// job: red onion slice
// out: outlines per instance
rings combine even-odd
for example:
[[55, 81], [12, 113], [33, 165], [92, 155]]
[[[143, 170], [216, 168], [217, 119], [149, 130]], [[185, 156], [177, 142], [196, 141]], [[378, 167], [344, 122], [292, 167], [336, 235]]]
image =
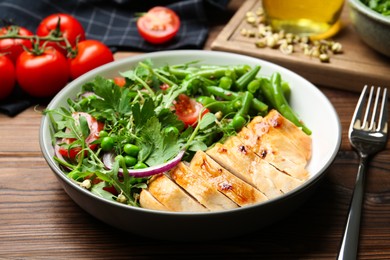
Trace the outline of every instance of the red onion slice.
[[[181, 160], [185, 152], [185, 150], [181, 150], [176, 157], [169, 161], [163, 164], [158, 165], [142, 169], [128, 169], [128, 173], [132, 176], [137, 177], [147, 177], [161, 173], [169, 170], [176, 166]], [[111, 153], [107, 153], [103, 155], [103, 162], [108, 169], [112, 169], [112, 165], [114, 161], [115, 155], [116, 154]], [[120, 167], [118, 172], [123, 174], [123, 169], [121, 168]]]
[[[55, 155], [58, 159], [62, 161], [67, 162], [67, 161], [62, 155], [59, 151], [60, 147], [58, 144], [55, 144], [54, 147], [54, 151]], [[72, 170], [71, 168], [65, 165], [61, 164], [64, 167], [70, 170]]]

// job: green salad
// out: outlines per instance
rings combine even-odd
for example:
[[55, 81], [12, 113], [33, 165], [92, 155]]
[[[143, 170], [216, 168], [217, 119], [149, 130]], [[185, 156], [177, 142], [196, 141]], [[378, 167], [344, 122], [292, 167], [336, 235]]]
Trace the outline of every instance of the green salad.
[[169, 65], [158, 67], [154, 66], [151, 60], [145, 60], [127, 71], [120, 72], [120, 77], [108, 78], [97, 76], [94, 80], [83, 85], [81, 91], [76, 98], [67, 100], [68, 106], [43, 111], [51, 120], [55, 159], [68, 177], [93, 193], [104, 198], [139, 207], [138, 199], [140, 190], [146, 187], [151, 176], [169, 170], [182, 160], [189, 161], [197, 150], [205, 150], [235, 134], [255, 116], [267, 114], [270, 109], [277, 109], [280, 113], [299, 127], [307, 134], [312, 134], [298, 117], [288, 103], [290, 88], [277, 71], [269, 77], [261, 76], [261, 66], [237, 65], [226, 66], [202, 65], [196, 61], [185, 64]]
[[390, 16], [390, 0], [361, 0], [362, 4], [363, 3], [371, 9], [385, 16]]

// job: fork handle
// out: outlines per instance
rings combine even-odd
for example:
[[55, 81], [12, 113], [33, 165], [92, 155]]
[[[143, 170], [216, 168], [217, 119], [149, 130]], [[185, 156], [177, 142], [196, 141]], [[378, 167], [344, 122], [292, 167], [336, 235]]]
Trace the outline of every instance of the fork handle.
[[360, 161], [355, 185], [350, 206], [347, 221], [345, 228], [339, 253], [337, 257], [338, 260], [356, 260], [357, 258], [358, 247], [360, 226], [360, 222], [362, 205], [364, 193], [364, 188], [366, 169], [367, 157], [363, 156]]

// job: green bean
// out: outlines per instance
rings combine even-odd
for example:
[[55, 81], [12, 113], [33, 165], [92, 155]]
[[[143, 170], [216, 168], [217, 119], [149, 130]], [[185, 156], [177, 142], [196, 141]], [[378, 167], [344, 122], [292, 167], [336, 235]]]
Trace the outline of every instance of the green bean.
[[283, 93], [281, 82], [281, 77], [279, 73], [276, 72], [272, 74], [270, 81], [266, 84], [262, 84], [263, 88], [263, 92], [266, 97], [273, 107], [277, 109], [283, 116], [302, 129], [305, 133], [309, 135], [311, 134], [311, 130], [306, 127], [304, 123], [300, 120], [298, 116], [293, 110], [290, 106]]
[[290, 100], [291, 93], [291, 89], [288, 83], [289, 82], [282, 81], [281, 85], [282, 87], [283, 93], [286, 99], [286, 100]]
[[223, 76], [222, 78], [221, 76], [219, 83], [219, 87], [223, 88], [224, 89], [228, 89], [226, 90], [230, 89], [233, 83], [233, 81], [231, 77], [227, 76]]
[[253, 98], [253, 94], [247, 91], [246, 91], [242, 97], [242, 105], [240, 109], [238, 111], [233, 118], [233, 119], [231, 122], [232, 125], [235, 130], [238, 131], [245, 125], [246, 121], [247, 120], [242, 120], [243, 118], [245, 119], [248, 115], [249, 109], [250, 109]]
[[211, 79], [215, 79], [220, 78], [223, 76], [225, 76], [225, 74], [228, 69], [227, 67], [220, 67], [213, 69], [201, 70], [192, 74], [192, 77], [200, 76], [206, 78]]
[[213, 95], [217, 96], [225, 100], [229, 100], [229, 101], [233, 100], [239, 96], [238, 93], [228, 90], [218, 87], [214, 86], [211, 86], [207, 87], [209, 93]]
[[188, 75], [192, 74], [192, 72], [188, 70], [179, 68], [169, 67], [169, 72], [173, 75], [179, 79], [183, 79]]
[[[207, 88], [210, 94], [217, 96], [225, 100], [231, 101], [237, 99], [242, 93], [232, 91], [223, 89], [219, 87], [213, 86], [212, 86], [207, 87]], [[253, 98], [251, 102], [251, 108], [258, 112], [264, 112], [268, 110], [268, 105], [256, 98]]]
[[236, 83], [237, 89], [243, 91], [252, 80], [255, 79], [256, 76], [260, 69], [260, 66], [258, 65], [254, 66], [254, 67], [239, 78], [237, 79]]
[[251, 80], [247, 86], [247, 90], [253, 94], [257, 92], [257, 91], [260, 87], [261, 81], [260, 79], [253, 79], [252, 82]]
[[268, 111], [268, 105], [264, 103], [258, 99], [257, 98], [253, 98], [252, 102], [251, 103], [251, 108], [260, 113], [264, 113], [264, 112]]
[[222, 112], [223, 115], [226, 115], [231, 113], [234, 112], [234, 108], [232, 102], [228, 101], [218, 101], [210, 97], [206, 96], [199, 96], [196, 100], [202, 104], [204, 106], [214, 113], [218, 112]]

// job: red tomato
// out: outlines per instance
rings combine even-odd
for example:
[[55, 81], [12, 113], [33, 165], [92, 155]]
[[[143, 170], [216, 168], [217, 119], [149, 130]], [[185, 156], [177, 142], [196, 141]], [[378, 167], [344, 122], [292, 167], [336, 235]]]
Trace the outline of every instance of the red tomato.
[[[80, 116], [81, 116], [85, 117], [87, 121], [89, 126], [90, 132], [89, 136], [85, 140], [87, 144], [88, 144], [90, 149], [94, 150], [97, 146], [97, 144], [90, 144], [95, 141], [99, 138], [99, 132], [104, 129], [104, 124], [98, 121], [93, 117], [89, 114], [84, 112], [76, 112], [72, 114], [73, 118], [78, 122]], [[68, 149], [63, 147], [64, 146], [60, 146], [58, 152], [63, 156], [74, 159], [81, 150], [81, 147], [77, 147], [71, 148], [69, 151]], [[62, 141], [63, 143], [70, 144], [75, 141], [74, 139], [66, 138], [65, 137]]]
[[0, 55], [0, 72], [1, 70], [0, 77], [0, 100], [5, 98], [10, 95], [15, 85], [16, 76], [15, 73], [15, 68], [13, 63], [9, 57], [2, 55]]
[[[77, 38], [79, 42], [85, 40], [85, 33], [84, 29], [79, 21], [71, 15], [62, 13], [59, 13], [50, 15], [42, 20], [38, 27], [36, 32], [38, 36], [46, 36], [52, 33], [55, 37], [66, 37], [73, 48], [77, 44]], [[56, 43], [57, 42], [47, 42], [45, 47], [52, 46], [60, 51], [65, 55], [67, 54], [64, 48], [61, 48], [66, 46], [64, 41]], [[58, 22], [60, 22], [59, 31], [57, 29], [56, 31]]]
[[200, 112], [201, 113], [202, 113], [201, 117], [210, 111], [206, 108], [204, 108], [202, 104], [190, 98], [186, 95], [184, 94], [180, 94], [177, 101], [175, 101], [174, 106], [176, 112], [175, 112], [178, 117], [185, 125], [185, 127], [191, 126], [195, 126], [198, 120]]
[[151, 43], [155, 44], [159, 44], [164, 43], [172, 39], [177, 33], [179, 29], [180, 25], [180, 20], [177, 14], [172, 10], [168, 8], [158, 6], [151, 9], [144, 15], [140, 17], [137, 21], [137, 27], [140, 34], [145, 40]]
[[79, 43], [76, 48], [76, 56], [73, 58], [69, 58], [71, 78], [74, 79], [87, 72], [97, 67], [110, 62], [114, 60], [113, 55], [111, 51], [107, 46], [100, 42], [95, 40], [86, 40]]
[[114, 83], [119, 86], [122, 87], [126, 84], [126, 79], [123, 77], [121, 77], [117, 76], [119, 77], [114, 77]]
[[[5, 54], [10, 57], [11, 60], [15, 63], [19, 55], [24, 51], [23, 46], [27, 48], [31, 48], [32, 46], [31, 41], [26, 39], [13, 39], [10, 38], [6, 39], [0, 39], [0, 52]], [[32, 36], [33, 34], [32, 32], [22, 27], [19, 27], [14, 26], [10, 27], [5, 27], [0, 29], [0, 35], [5, 35], [11, 30], [18, 30], [18, 35], [23, 36]]]
[[36, 55], [32, 53], [25, 51], [18, 58], [16, 65], [16, 76], [19, 84], [22, 89], [32, 96], [37, 97], [49, 97], [54, 95], [66, 85], [69, 79], [69, 68], [67, 60], [62, 54], [55, 49], [51, 48], [47, 48], [41, 55]]

